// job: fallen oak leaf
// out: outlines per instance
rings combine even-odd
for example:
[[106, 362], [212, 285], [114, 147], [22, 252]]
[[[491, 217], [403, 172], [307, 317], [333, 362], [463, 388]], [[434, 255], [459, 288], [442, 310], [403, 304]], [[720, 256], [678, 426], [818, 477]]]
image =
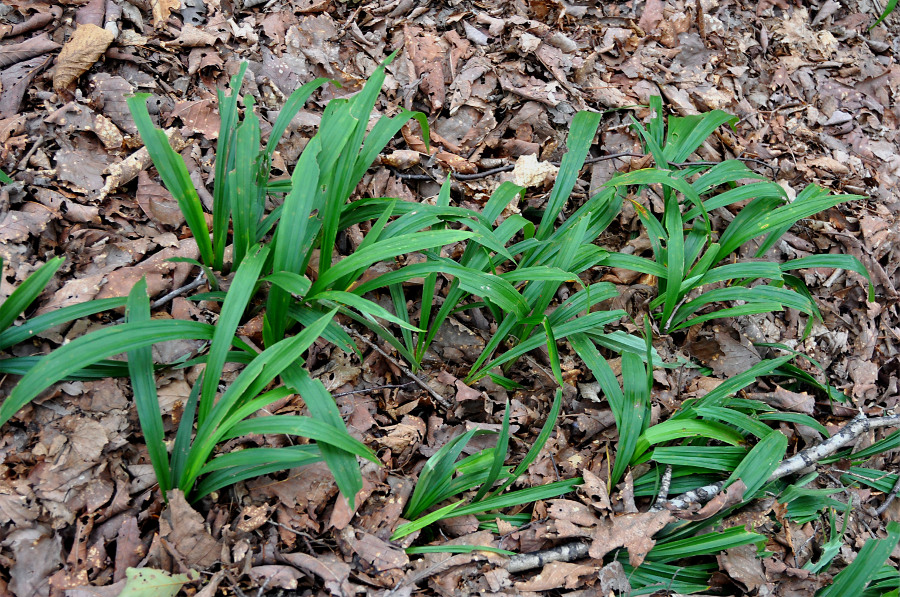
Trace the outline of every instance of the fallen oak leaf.
[[614, 517], [605, 524], [599, 525], [588, 553], [592, 558], [600, 559], [613, 550], [620, 547], [625, 547], [629, 553], [629, 562], [631, 566], [638, 567], [655, 544], [653, 536], [667, 524], [675, 519], [670, 511], [653, 512], [626, 514]]

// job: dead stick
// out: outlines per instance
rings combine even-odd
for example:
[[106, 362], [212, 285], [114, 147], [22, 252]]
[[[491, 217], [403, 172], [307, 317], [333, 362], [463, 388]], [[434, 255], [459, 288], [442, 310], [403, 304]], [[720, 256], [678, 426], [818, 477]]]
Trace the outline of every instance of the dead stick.
[[900, 489], [900, 476], [899, 474], [897, 480], [894, 485], [890, 491], [887, 495], [884, 501], [876, 510], [876, 514], [879, 516], [883, 514], [891, 504], [896, 497]]
[[650, 510], [652, 512], [662, 510], [667, 502], [668, 498], [668, 494], [670, 490], [673, 470], [671, 465], [667, 465], [661, 480], [660, 487], [655, 501]]
[[[783, 461], [769, 478], [768, 483], [800, 471], [835, 453], [841, 448], [872, 429], [900, 425], [900, 414], [894, 414], [878, 418], [870, 419], [861, 413], [836, 433], [821, 443], [806, 449]], [[571, 562], [586, 556], [591, 544], [584, 542], [574, 542], [551, 549], [515, 555], [509, 559], [507, 570], [512, 573], [520, 572], [538, 567], [550, 562], [557, 561]], [[726, 484], [722, 481], [692, 490], [668, 501], [666, 507], [671, 510], [682, 510], [694, 503], [704, 503], [715, 497]]]

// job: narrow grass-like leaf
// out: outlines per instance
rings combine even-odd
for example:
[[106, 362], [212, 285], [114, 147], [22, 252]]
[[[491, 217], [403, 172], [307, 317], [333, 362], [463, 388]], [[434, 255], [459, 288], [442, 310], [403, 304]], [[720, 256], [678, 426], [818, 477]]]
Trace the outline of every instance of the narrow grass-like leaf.
[[391, 537], [391, 541], [396, 541], [433, 523], [446, 518], [450, 517], [453, 512], [461, 506], [464, 502], [461, 500], [446, 506], [408, 523], [403, 524], [395, 530]]
[[[141, 428], [152, 466], [158, 482], [161, 494], [165, 497], [171, 486], [169, 462], [165, 441], [162, 414], [158, 399], [153, 364], [152, 349], [149, 345], [128, 352], [128, 366], [131, 378], [135, 404]], [[129, 292], [126, 314], [126, 321], [140, 323], [150, 322], [150, 307], [145, 277], [141, 279]]]
[[720, 110], [714, 110], [701, 114], [682, 117], [669, 116], [668, 121], [668, 128], [664, 150], [668, 161], [678, 163], [685, 161], [719, 126], [727, 123], [733, 125], [739, 121], [737, 117]]
[[[233, 229], [233, 268], [237, 269], [256, 241], [256, 232], [262, 213], [260, 190], [257, 186], [257, 179], [260, 138], [259, 120], [254, 111], [254, 103], [251, 95], [244, 97], [245, 109], [244, 120], [236, 130], [234, 138], [234, 170], [229, 173], [229, 185], [233, 191], [231, 208]], [[204, 403], [201, 399], [201, 411]]]
[[868, 30], [870, 30], [874, 28], [883, 22], [896, 8], [898, 0], [889, 0], [886, 4], [884, 9], [876, 21], [870, 26]]
[[631, 353], [623, 353], [622, 358], [622, 372], [624, 391], [624, 403], [621, 419], [617, 423], [619, 437], [616, 448], [616, 457], [613, 469], [610, 475], [610, 484], [615, 485], [624, 474], [628, 465], [631, 461], [640, 438], [642, 434], [645, 418], [648, 414], [650, 389], [647, 380], [647, 372], [639, 357]]
[[481, 513], [499, 509], [530, 504], [538, 500], [555, 498], [575, 490], [576, 486], [584, 483], [580, 476], [572, 479], [565, 480], [496, 495], [477, 502], [468, 504], [456, 509], [454, 516], [462, 516]]
[[231, 426], [223, 438], [224, 440], [255, 434], [282, 434], [293, 435], [310, 438], [321, 444], [329, 444], [339, 449], [367, 459], [377, 464], [380, 462], [366, 445], [354, 438], [343, 428], [338, 429], [331, 425], [308, 417], [293, 415], [274, 415], [245, 419]]
[[870, 275], [867, 270], [863, 265], [855, 256], [846, 254], [842, 255], [825, 254], [823, 255], [816, 255], [790, 260], [780, 265], [781, 271], [788, 271], [803, 268], [814, 268], [821, 267], [850, 270], [860, 274], [868, 281], [868, 299], [870, 302], [874, 301], [874, 290]]
[[710, 533], [675, 541], [657, 543], [647, 555], [648, 559], [656, 562], [667, 563], [684, 558], [713, 554], [732, 548], [754, 543], [760, 543], [765, 541], [765, 536], [747, 531], [742, 525], [717, 532]]
[[0, 407], [0, 426], [7, 422], [14, 414], [44, 390], [58, 381], [86, 366], [114, 355], [159, 342], [162, 337], [167, 340], [184, 339], [212, 339], [214, 327], [204, 323], [181, 320], [156, 320], [143, 323], [127, 323], [95, 331], [71, 341], [40, 360], [19, 382]]
[[[47, 262], [26, 278], [9, 296], [0, 306], [0, 332], [4, 332], [15, 320], [41, 293], [64, 261], [63, 257], [55, 257]], [[2, 270], [2, 260], [0, 260], [0, 270]]]
[[537, 458], [555, 428], [561, 406], [562, 398], [562, 389], [557, 389], [550, 411], [538, 437], [529, 449], [522, 461], [516, 467], [512, 472], [506, 482], [498, 488], [490, 493], [491, 497], [499, 495], [513, 483]]
[[[334, 400], [320, 380], [311, 378], [308, 372], [300, 366], [295, 365], [284, 370], [282, 377], [285, 383], [299, 392], [306, 404], [313, 418], [329, 424], [337, 430], [346, 430], [343, 420]], [[362, 477], [355, 455], [327, 444], [322, 444], [319, 448], [325, 461], [333, 475], [341, 493], [347, 501], [351, 511], [355, 506], [355, 497], [362, 488]]]
[[740, 431], [752, 434], [761, 439], [766, 437], [772, 432], [771, 428], [758, 420], [736, 409], [716, 406], [700, 406], [693, 409], [695, 414], [706, 419], [710, 419], [733, 425]]
[[199, 376], [192, 388], [178, 424], [172, 452], [170, 468], [172, 481], [177, 482], [182, 478], [190, 452], [191, 442], [202, 383], [203, 373]]
[[484, 552], [495, 553], [503, 555], [515, 555], [516, 552], [488, 546], [464, 545], [430, 545], [426, 546], [415, 546], [404, 549], [408, 555], [412, 555], [432, 553], [467, 553]]
[[754, 217], [741, 217], [746, 207], [734, 219], [719, 239], [720, 249], [719, 258], [723, 259], [749, 240], [773, 230], [811, 216], [841, 203], [864, 198], [857, 195], [830, 195], [823, 189], [810, 185], [792, 203], [780, 207], [774, 210], [768, 209], [764, 212]]
[[324, 291], [308, 297], [309, 301], [332, 301], [355, 309], [367, 317], [376, 317], [384, 319], [401, 327], [412, 331], [423, 332], [425, 331], [394, 315], [376, 303], [350, 292], [338, 291], [334, 290], [332, 291]]
[[412, 495], [406, 505], [404, 513], [408, 518], [413, 518], [433, 505], [442, 484], [452, 476], [455, 461], [470, 439], [474, 436], [487, 433], [477, 429], [472, 429], [467, 432], [450, 440], [428, 459], [420, 474]]
[[507, 456], [509, 440], [509, 428], [510, 406], [507, 401], [505, 409], [500, 433], [496, 444], [492, 452], [492, 463], [486, 479], [472, 501], [477, 502], [481, 500], [490, 491], [494, 484], [498, 479], [503, 468], [504, 462]]
[[227, 183], [228, 173], [233, 168], [234, 156], [233, 137], [238, 120], [237, 103], [242, 82], [248, 66], [248, 62], [242, 62], [238, 72], [231, 78], [230, 85], [231, 93], [227, 98], [223, 90], [217, 90], [220, 124], [215, 165], [215, 185], [213, 191], [213, 241], [215, 258], [213, 262], [207, 262], [206, 265], [220, 271], [224, 268], [224, 253], [228, 237], [228, 221], [231, 211], [231, 199]]
[[730, 427], [717, 422], [694, 419], [670, 419], [664, 422], [653, 426], [646, 430], [637, 441], [633, 460], [644, 454], [651, 445], [688, 437], [701, 437], [718, 440], [734, 446], [739, 446], [745, 443], [744, 437]]
[[776, 412], [762, 413], [757, 415], [760, 421], [765, 421], [769, 420], [787, 422], [809, 427], [821, 433], [826, 438], [830, 437], [830, 434], [826, 427], [810, 416], [800, 413]]
[[244, 263], [239, 266], [222, 308], [215, 328], [215, 332], [208, 356], [205, 377], [200, 399], [198, 414], [198, 425], [202, 426], [212, 411], [221, 375], [227, 355], [232, 345], [232, 340], [254, 290], [269, 251], [268, 247], [262, 248], [257, 246], [248, 256]]
[[172, 149], [164, 132], [153, 125], [146, 106], [146, 101], [150, 94], [140, 93], [129, 97], [126, 100], [137, 128], [152, 160], [166, 187], [175, 198], [196, 241], [203, 262], [211, 266], [214, 262], [213, 249], [201, 202], [182, 157]]
[[725, 472], [731, 472], [749, 452], [744, 448], [740, 447], [716, 445], [718, 446], [670, 446], [656, 447], [651, 454], [651, 459], [658, 463], [681, 467], [693, 467]]
[[739, 479], [743, 481], [746, 487], [744, 494], [745, 499], [751, 499], [756, 493], [767, 481], [771, 475], [780, 464], [785, 455], [787, 448], [787, 437], [779, 431], [773, 430], [770, 434], [760, 440], [734, 470], [726, 482], [726, 487]]
[[64, 307], [27, 320], [23, 325], [11, 327], [0, 333], [0, 350], [16, 345], [52, 327], [107, 310], [118, 308], [124, 306], [126, 301], [125, 297], [98, 299]]
[[880, 539], [868, 539], [861, 549], [852, 563], [835, 576], [833, 582], [821, 592], [817, 593], [817, 597], [836, 597], [860, 594], [865, 587], [877, 573], [890, 556], [900, 540], [900, 523], [892, 521], [887, 524], [887, 537]]
[[563, 157], [557, 177], [540, 223], [534, 236], [540, 240], [548, 239], [554, 229], [554, 222], [570, 196], [602, 117], [602, 113], [596, 113], [583, 111], [577, 113], [573, 119], [567, 139], [567, 152]]
[[[391, 238], [373, 243], [364, 253], [357, 252], [343, 259], [320, 276], [313, 286], [312, 293], [327, 289], [331, 284], [342, 277], [367, 267], [379, 261], [406, 254], [465, 240], [471, 237], [471, 233], [461, 231], [446, 230], [421, 232], [398, 238]], [[339, 291], [347, 288], [338, 288]]]
[[275, 448], [250, 448], [226, 454], [213, 459], [201, 472], [206, 475], [198, 485], [192, 496], [192, 501], [196, 501], [214, 491], [246, 479], [321, 462], [323, 459], [318, 445], [298, 445]]
[[[306, 146], [293, 172], [291, 189], [284, 201], [280, 221], [272, 242], [272, 270], [274, 275], [285, 274], [298, 276], [302, 274], [301, 268], [307, 258], [304, 244], [307, 234], [308, 224], [317, 194], [317, 185], [320, 173], [317, 159], [320, 149], [319, 137], [314, 137]], [[264, 325], [264, 338], [266, 345], [270, 346], [283, 338], [286, 329], [287, 313], [290, 300], [287, 291], [304, 297], [309, 288], [300, 293], [283, 288], [271, 290], [268, 299]]]

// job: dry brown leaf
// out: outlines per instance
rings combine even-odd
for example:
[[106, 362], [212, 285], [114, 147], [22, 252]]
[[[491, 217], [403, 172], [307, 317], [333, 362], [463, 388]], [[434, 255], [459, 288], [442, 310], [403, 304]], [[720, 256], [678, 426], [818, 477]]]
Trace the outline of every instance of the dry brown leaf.
[[593, 558], [600, 559], [615, 548], [624, 547], [629, 551], [629, 562], [634, 567], [638, 567], [655, 544], [652, 536], [675, 518], [669, 511], [659, 511], [619, 515], [603, 523], [598, 527], [588, 554]]
[[19, 43], [0, 46], [0, 69], [6, 68], [16, 63], [59, 49], [61, 46], [50, 38], [48, 34], [40, 34]]
[[519, 591], [547, 591], [560, 588], [573, 589], [583, 586], [589, 580], [596, 576], [601, 567], [587, 564], [579, 564], [564, 562], [552, 562], [544, 566], [540, 573], [527, 581], [515, 583], [515, 588]]
[[154, 27], [161, 27], [169, 17], [172, 10], [179, 9], [181, 6], [181, 0], [149, 0], [153, 22], [152, 23]]
[[152, 220], [171, 228], [177, 228], [183, 224], [185, 220], [183, 213], [174, 197], [161, 185], [152, 180], [146, 171], [140, 171], [138, 178], [138, 186], [135, 198], [142, 211]]
[[114, 33], [90, 23], [78, 26], [67, 43], [65, 44], [57, 57], [57, 62], [53, 76], [53, 88], [58, 91], [65, 89], [95, 64], [98, 59], [102, 56], [115, 38]]
[[167, 493], [169, 501], [167, 508], [160, 514], [160, 537], [168, 542], [177, 553], [183, 557], [185, 562], [190, 566], [209, 567], [219, 560], [221, 549], [220, 545], [206, 530], [203, 517], [191, 507], [180, 490], [174, 489]]
[[354, 592], [349, 582], [349, 577], [351, 570], [350, 566], [332, 554], [325, 554], [314, 557], [304, 553], [294, 553], [290, 554], [282, 554], [280, 558], [297, 568], [311, 573], [322, 579], [326, 588], [333, 597], [350, 597]]
[[115, 571], [114, 581], [117, 581], [126, 579], [126, 570], [130, 567], [136, 567], [146, 554], [146, 549], [141, 540], [136, 518], [133, 516], [127, 518], [120, 528], [116, 540]]
[[49, 594], [48, 578], [63, 562], [61, 554], [62, 544], [61, 538], [46, 527], [39, 526], [31, 528], [12, 530], [2, 544], [11, 549], [13, 556], [13, 563], [9, 571], [10, 577], [8, 588], [15, 597], [41, 597]]
[[306, 575], [292, 567], [284, 565], [262, 565], [250, 568], [248, 572], [251, 578], [255, 582], [260, 586], [265, 586], [290, 590], [297, 589], [299, 580], [305, 577]]

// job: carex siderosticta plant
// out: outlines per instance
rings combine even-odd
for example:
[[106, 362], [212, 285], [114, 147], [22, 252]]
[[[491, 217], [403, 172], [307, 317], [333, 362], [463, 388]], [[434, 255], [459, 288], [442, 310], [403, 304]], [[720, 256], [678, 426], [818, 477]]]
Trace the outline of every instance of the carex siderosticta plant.
[[[653, 335], [675, 335], [713, 319], [796, 309], [814, 320], [820, 312], [796, 270], [821, 266], [869, 274], [852, 256], [823, 255], [776, 263], [764, 256], [793, 223], [857, 196], [832, 194], [811, 185], [790, 202], [784, 189], [733, 159], [714, 165], [686, 161], [718, 127], [735, 122], [723, 111], [664, 119], [660, 97], [652, 97], [649, 123], [633, 123], [655, 165], [616, 176], [573, 209], [567, 209], [603, 114], [580, 112], [573, 118], [562, 163], [539, 220], [530, 221], [509, 207], [525, 190], [509, 182], [498, 185], [480, 211], [454, 207], [449, 177], [433, 205], [382, 198], [349, 200], [370, 166], [402, 126], [416, 119], [428, 143], [428, 123], [423, 114], [407, 111], [370, 121], [392, 55], [356, 94], [327, 103], [318, 133], [306, 145], [289, 179], [270, 180], [271, 161], [280, 138], [301, 106], [327, 81], [319, 78], [294, 91], [279, 114], [264, 146], [253, 97], [239, 95], [246, 65], [231, 79], [231, 94], [219, 91], [220, 127], [215, 164], [211, 228], [186, 166], [148, 115], [143, 94], [128, 99], [140, 134], [163, 181], [183, 211], [213, 291], [192, 298], [221, 302], [216, 324], [152, 318], [145, 281], [135, 285], [127, 298], [88, 302], [12, 324], [41, 293], [62, 262], [55, 258], [40, 268], [0, 306], [0, 352], [55, 325], [124, 305], [126, 321], [76, 338], [45, 357], [0, 358], [0, 372], [24, 375], [0, 408], [0, 425], [50, 385], [65, 378], [129, 375], [147, 451], [163, 493], [179, 488], [193, 501], [243, 479], [324, 460], [350, 504], [363, 485], [357, 458], [379, 463], [373, 452], [348, 432], [332, 395], [306, 369], [303, 355], [320, 338], [347, 352], [357, 352], [355, 341], [338, 317], [350, 318], [373, 332], [418, 370], [441, 327], [458, 310], [485, 309], [495, 327], [465, 380], [471, 383], [488, 376], [508, 389], [518, 387], [512, 365], [528, 352], [544, 347], [556, 386], [565, 386], [558, 344], [565, 339], [593, 377], [612, 412], [618, 437], [609, 472], [610, 488], [632, 471], [635, 496], [655, 496], [668, 469], [673, 495], [711, 483], [744, 483], [743, 501], [706, 520], [674, 522], [661, 530], [641, 566], [632, 569], [625, 551], [618, 555], [637, 595], [662, 587], [683, 593], [704, 591], [715, 566], [695, 559], [765, 539], [744, 527], [721, 528], [727, 514], [761, 494], [777, 495], [791, 521], [806, 522], [845, 506], [828, 493], [807, 487], [813, 478], [768, 480], [787, 452], [787, 438], [770, 423], [802, 424], [827, 436], [827, 429], [809, 415], [779, 411], [764, 403], [735, 396], [761, 376], [775, 376], [811, 385], [836, 401], [848, 399], [791, 362], [797, 352], [762, 360], [698, 398], [689, 399], [667, 420], [651, 425], [653, 368], [665, 365], [653, 347]], [[525, 489], [511, 488], [545, 447], [561, 414], [563, 391], [556, 389], [547, 420], [522, 461], [507, 466], [511, 441], [509, 404], [494, 446], [460, 458], [473, 438], [490, 432], [474, 429], [451, 440], [427, 460], [403, 514], [412, 521], [395, 530], [397, 540], [444, 518], [472, 514], [488, 529], [499, 519], [518, 525], [529, 521], [528, 511], [504, 514], [500, 510], [566, 494], [581, 481], [576, 478]], [[203, 354], [174, 366], [205, 365], [168, 437], [157, 394], [152, 345], [177, 338], [207, 341]], [[640, 335], [604, 329], [627, 315], [600, 305], [618, 294], [614, 284], [593, 281], [598, 266], [624, 268], [654, 276], [659, 293], [648, 305]], [[598, 247], [596, 239], [617, 218], [625, 201], [633, 203], [650, 241], [651, 255], [627, 255]], [[854, 463], [843, 480], [889, 491], [894, 481], [860, 466], [867, 457], [900, 445], [900, 434], [856, 454], [840, 454]], [[284, 447], [217, 452], [223, 442], [250, 434], [285, 434], [311, 440]], [[238, 327], [259, 309], [263, 309], [262, 350], [238, 338]], [[268, 406], [291, 395], [300, 395], [310, 415], [260, 415]], [[361, 224], [366, 233], [348, 256], [337, 254], [341, 233]], [[841, 534], [832, 518], [830, 540], [814, 571], [826, 568], [839, 549]], [[866, 567], [866, 579], [895, 588], [893, 577]], [[712, 213], [731, 207], [724, 230], [714, 230]], [[227, 362], [244, 365], [232, 381], [222, 382]], [[392, 312], [370, 298], [378, 291], [390, 295]], [[398, 257], [421, 253], [425, 260], [397, 267]], [[464, 242], [459, 258], [451, 259], [441, 249]], [[376, 277], [364, 276], [374, 263], [389, 263]], [[849, 569], [840, 582], [851, 587], [860, 576]], [[618, 372], [604, 355], [622, 355]], [[871, 547], [880, 559], [889, 542]], [[108, 359], [124, 352], [127, 362]]]

